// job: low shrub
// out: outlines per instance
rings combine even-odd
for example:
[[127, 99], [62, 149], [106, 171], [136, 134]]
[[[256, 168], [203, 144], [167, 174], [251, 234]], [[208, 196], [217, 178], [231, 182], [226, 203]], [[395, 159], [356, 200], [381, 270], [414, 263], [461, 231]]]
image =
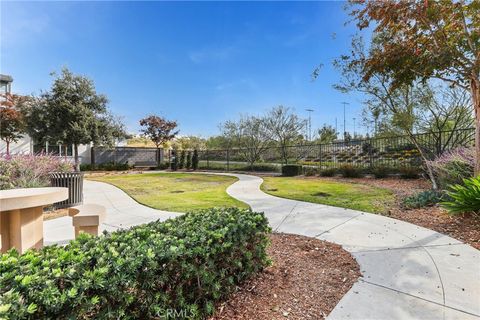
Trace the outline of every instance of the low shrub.
[[[270, 164], [266, 164], [258, 163], [251, 166], [246, 164], [230, 163], [229, 168], [228, 166], [229, 171], [247, 171], [266, 172], [280, 172], [280, 166]], [[227, 171], [227, 164], [222, 162], [212, 161], [208, 163], [208, 165], [206, 161], [200, 161], [198, 167], [198, 168], [202, 170], [223, 171]]]
[[421, 174], [421, 170], [420, 170], [417, 168], [406, 166], [399, 168], [400, 177], [403, 179], [417, 179], [419, 178]]
[[45, 154], [31, 155], [0, 155], [0, 190], [19, 188], [44, 187], [50, 185], [50, 180], [49, 173], [54, 172], [66, 172], [73, 171], [73, 165], [61, 157]]
[[480, 214], [480, 176], [467, 179], [464, 179], [462, 185], [458, 184], [456, 185], [450, 186], [450, 190], [446, 192], [450, 199], [440, 204], [446, 209], [447, 209], [450, 214], [469, 213]]
[[475, 156], [475, 152], [474, 148], [465, 148], [461, 147], [451, 151], [445, 152], [434, 160], [429, 162], [436, 177], [440, 187], [446, 189], [449, 185], [462, 184], [464, 179], [471, 178], [474, 174]]
[[159, 170], [165, 170], [169, 168], [169, 164], [166, 162], [162, 162], [158, 165], [157, 165], [156, 169]]
[[319, 170], [317, 168], [311, 167], [303, 167], [303, 174], [306, 176], [314, 176], [318, 174], [319, 174]]
[[195, 319], [204, 318], [213, 313], [215, 303], [225, 298], [240, 283], [268, 265], [266, 250], [270, 230], [267, 220], [262, 213], [257, 213], [244, 209], [229, 208], [203, 210], [163, 222], [158, 221], [111, 233], [98, 237], [83, 236], [65, 246], [47, 246], [40, 250], [29, 250], [21, 256], [13, 249], [0, 257], [0, 318], [5, 319], [162, 319], [166, 310], [185, 313], [181, 318]]
[[325, 177], [331, 177], [335, 176], [338, 170], [335, 168], [328, 168], [320, 171], [320, 176]]
[[341, 167], [340, 165], [339, 171], [342, 175], [343, 177], [348, 178], [358, 178], [362, 176], [362, 170], [359, 168], [352, 165], [342, 165]]
[[376, 179], [380, 179], [385, 178], [392, 172], [392, 169], [386, 166], [379, 165], [381, 166], [376, 166], [372, 168], [371, 172]]
[[132, 166], [128, 164], [128, 162], [123, 163], [107, 162], [106, 163], [96, 164], [97, 165], [85, 164], [81, 164], [80, 166], [80, 170], [83, 171], [121, 171], [128, 170], [132, 168]]
[[297, 176], [302, 174], [302, 166], [300, 165], [283, 165], [282, 168], [282, 176]]
[[444, 197], [444, 195], [442, 192], [434, 190], [426, 190], [407, 197], [402, 200], [403, 206], [407, 209], [411, 209], [432, 206], [442, 201]]

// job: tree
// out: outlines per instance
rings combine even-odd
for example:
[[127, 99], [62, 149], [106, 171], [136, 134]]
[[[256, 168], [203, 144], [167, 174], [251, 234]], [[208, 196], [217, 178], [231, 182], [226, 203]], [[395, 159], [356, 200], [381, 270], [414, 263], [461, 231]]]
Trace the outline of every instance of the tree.
[[318, 130], [318, 139], [316, 139], [316, 142], [321, 144], [325, 144], [330, 143], [336, 140], [337, 138], [337, 133], [335, 129], [331, 126], [325, 124], [319, 129]]
[[480, 174], [480, 16], [480, 2], [463, 0], [457, 1], [379, 1], [351, 0], [352, 8], [350, 14], [356, 21], [358, 28], [363, 29], [374, 26], [373, 46], [365, 60], [362, 69], [363, 78], [367, 81], [378, 75], [387, 75], [392, 80], [389, 84], [391, 88], [398, 88], [406, 85], [410, 85], [418, 80], [425, 81], [432, 78], [439, 79], [453, 86], [457, 86], [470, 91], [471, 98], [475, 114], [475, 123], [476, 131], [475, 135], [476, 155], [475, 173]]
[[[139, 124], [143, 127], [141, 130], [142, 134], [150, 139], [155, 145], [158, 150], [158, 154], [160, 154], [160, 147], [164, 144], [172, 140], [179, 132], [178, 130], [174, 130], [177, 128], [177, 121], [170, 121], [158, 116], [154, 115], [150, 115], [140, 120]], [[157, 158], [158, 164], [160, 166], [160, 157]]]
[[249, 164], [252, 169], [254, 164], [254, 163], [260, 160], [262, 153], [264, 153], [269, 146], [271, 139], [271, 134], [266, 125], [266, 120], [262, 117], [244, 115], [240, 117], [240, 119], [236, 121], [228, 121], [223, 124], [222, 129], [224, 137], [231, 142], [232, 145], [239, 148], [237, 151]]
[[22, 138], [25, 132], [25, 126], [23, 116], [19, 109], [21, 104], [28, 98], [24, 97], [7, 93], [1, 95], [2, 98], [0, 102], [0, 139], [6, 142], [6, 156], [10, 155], [10, 144], [17, 141]]
[[80, 167], [78, 148], [79, 144], [114, 145], [116, 139], [123, 137], [124, 133], [123, 126], [120, 121], [112, 116], [109, 112], [107, 106], [108, 101], [105, 95], [97, 94], [93, 81], [83, 76], [75, 75], [65, 67], [59, 75], [52, 73], [54, 79], [51, 90], [43, 93], [39, 98], [34, 98], [32, 102], [23, 108], [29, 133], [38, 142], [47, 142], [66, 145], [73, 145], [75, 168], [78, 172]]
[[192, 168], [193, 170], [197, 170], [198, 168], [199, 161], [199, 157], [198, 150], [196, 149], [194, 149], [192, 157]]
[[184, 150], [182, 150], [180, 156], [180, 158], [178, 162], [178, 167], [179, 169], [183, 169], [184, 165], [185, 165], [186, 151]]
[[192, 155], [191, 151], [189, 151], [187, 152], [186, 161], [186, 168], [187, 170], [191, 169], [192, 163]]
[[280, 148], [283, 161], [286, 165], [288, 162], [288, 152], [287, 148], [290, 142], [301, 136], [301, 132], [307, 123], [298, 117], [291, 109], [280, 105], [270, 110], [267, 114], [265, 120], [267, 130], [269, 131], [272, 137], [278, 144]]

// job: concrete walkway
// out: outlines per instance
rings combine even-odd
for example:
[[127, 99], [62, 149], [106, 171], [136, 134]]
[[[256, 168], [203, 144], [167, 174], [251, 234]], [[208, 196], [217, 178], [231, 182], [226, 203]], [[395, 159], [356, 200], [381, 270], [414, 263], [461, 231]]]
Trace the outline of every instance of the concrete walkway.
[[[231, 185], [227, 190], [230, 195], [250, 205], [254, 211], [264, 211], [275, 231], [299, 234], [318, 238], [340, 244], [357, 259], [363, 276], [342, 299], [328, 318], [335, 319], [480, 319], [480, 251], [440, 233], [401, 221], [377, 215], [346, 209], [280, 198], [265, 194], [259, 188], [263, 180], [258, 177], [239, 174], [228, 174], [238, 177], [239, 181]], [[137, 203], [122, 191], [110, 185], [98, 182], [85, 181], [85, 202], [102, 204], [107, 207], [108, 219], [103, 228], [109, 231], [159, 219], [163, 220], [179, 214], [152, 209]], [[70, 218], [66, 217], [45, 222], [45, 235], [48, 243], [61, 242], [74, 238]]]

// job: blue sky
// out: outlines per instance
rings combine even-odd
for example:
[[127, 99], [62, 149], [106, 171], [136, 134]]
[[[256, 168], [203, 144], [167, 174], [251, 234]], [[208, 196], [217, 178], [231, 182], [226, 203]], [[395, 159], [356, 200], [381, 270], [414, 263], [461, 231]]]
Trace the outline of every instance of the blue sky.
[[[350, 37], [356, 32], [354, 25], [343, 25], [349, 18], [343, 10], [344, 2], [32, 2], [7, 2], [1, 1], [1, 72], [14, 76], [13, 91], [23, 94], [38, 93], [49, 88], [51, 83], [50, 73], [65, 66], [94, 80], [98, 92], [106, 94], [110, 101], [109, 106], [114, 113], [122, 116], [130, 132], [138, 132], [138, 120], [148, 114], [157, 114], [179, 121], [181, 133], [206, 136], [218, 133], [218, 124], [242, 113], [260, 113], [279, 104], [295, 108], [301, 116], [307, 117], [306, 107], [315, 109], [312, 119], [312, 128], [326, 123], [334, 125], [337, 116], [340, 133], [343, 116], [342, 101], [350, 102], [347, 112], [347, 129], [353, 131], [353, 117], [360, 118], [360, 98], [336, 92], [331, 86], [338, 80], [338, 74], [331, 65], [332, 59], [349, 50]], [[311, 72], [320, 63], [324, 64], [319, 80], [311, 81]]]

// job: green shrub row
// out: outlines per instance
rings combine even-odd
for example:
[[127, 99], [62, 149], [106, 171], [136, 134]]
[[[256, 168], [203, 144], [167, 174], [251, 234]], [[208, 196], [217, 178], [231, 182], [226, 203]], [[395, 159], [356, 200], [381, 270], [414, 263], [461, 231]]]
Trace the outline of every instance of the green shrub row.
[[203, 210], [163, 222], [155, 222], [111, 233], [98, 237], [83, 236], [64, 247], [48, 246], [40, 250], [30, 250], [20, 256], [14, 249], [0, 256], [0, 319], [160, 319], [175, 314], [180, 318], [196, 319], [205, 317], [213, 312], [216, 303], [224, 298], [241, 282], [262, 269], [269, 263], [266, 253], [269, 229], [267, 221], [263, 214], [243, 209], [230, 208]]
[[107, 163], [95, 164], [97, 165], [85, 164], [81, 164], [80, 166], [80, 170], [83, 171], [119, 171], [128, 170], [132, 168], [134, 166], [132, 166], [127, 163], [123, 163], [105, 162]]
[[302, 174], [303, 172], [303, 170], [302, 165], [283, 165], [281, 171], [282, 169], [282, 176], [297, 176]]

